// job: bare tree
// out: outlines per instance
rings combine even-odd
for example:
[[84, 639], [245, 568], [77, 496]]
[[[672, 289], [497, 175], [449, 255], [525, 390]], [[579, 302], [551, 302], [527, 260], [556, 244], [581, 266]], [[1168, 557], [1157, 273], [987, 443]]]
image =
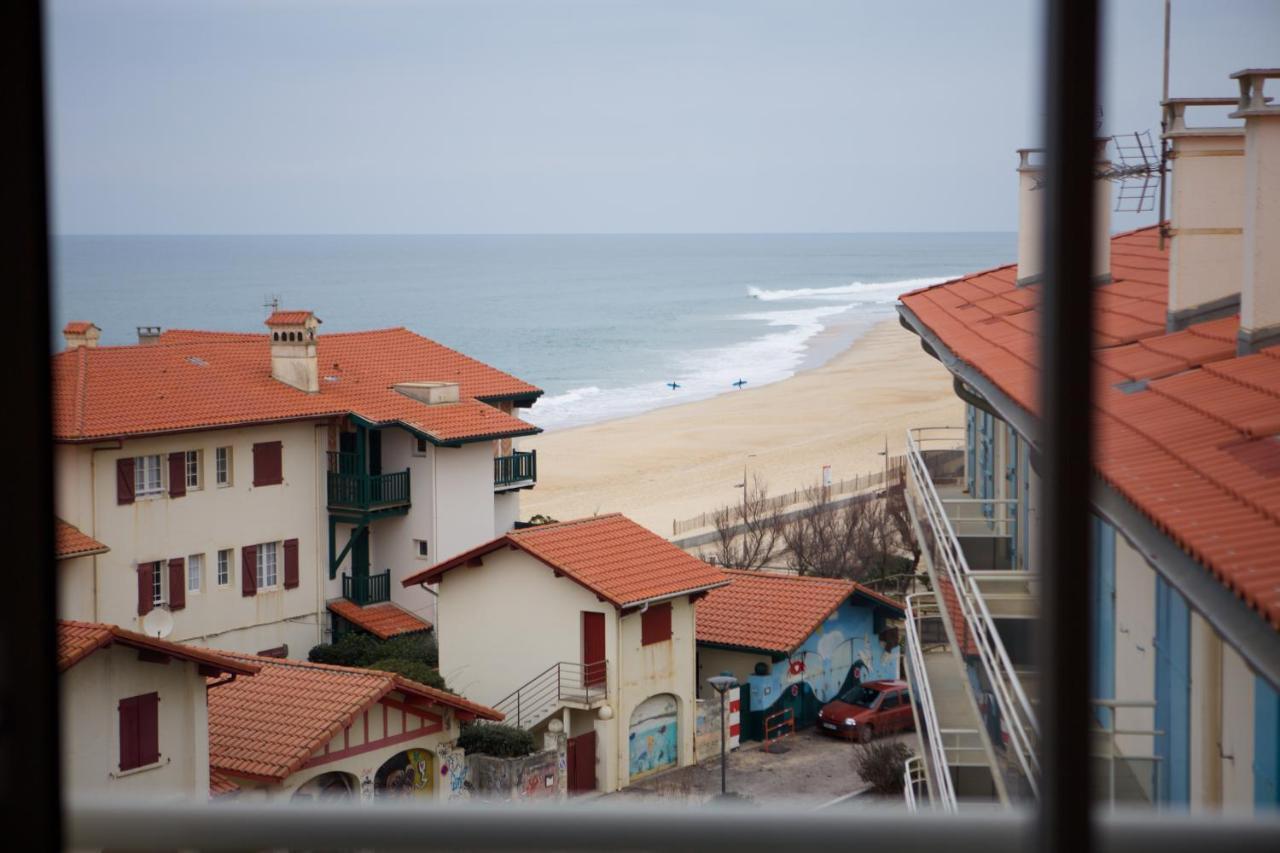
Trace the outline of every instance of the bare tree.
[[904, 552], [910, 555], [911, 560], [909, 572], [916, 573], [922, 552], [922, 548], [914, 533], [907, 505], [907, 499], [904, 479], [900, 478], [897, 483], [889, 484], [886, 491], [886, 517], [894, 532], [897, 546]]
[[735, 506], [725, 505], [713, 514], [715, 538], [711, 548], [700, 551], [700, 557], [708, 562], [732, 568], [758, 569], [767, 565], [780, 554], [783, 544], [781, 513], [775, 502], [769, 498], [766, 484], [757, 474], [749, 484], [744, 484], [743, 502]]
[[814, 485], [805, 491], [807, 506], [790, 517], [782, 528], [788, 563], [798, 574], [825, 577], [836, 577], [861, 580], [869, 575], [877, 576], [883, 573], [892, 538], [884, 515], [883, 502], [870, 496], [859, 496], [836, 503], [831, 500], [829, 489]]

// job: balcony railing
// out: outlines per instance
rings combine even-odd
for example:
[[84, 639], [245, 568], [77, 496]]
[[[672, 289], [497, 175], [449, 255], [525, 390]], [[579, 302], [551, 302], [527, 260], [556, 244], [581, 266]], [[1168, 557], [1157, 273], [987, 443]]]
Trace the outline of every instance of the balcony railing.
[[390, 601], [390, 569], [380, 574], [364, 576], [354, 576], [344, 573], [342, 577], [342, 593], [344, 598], [353, 603], [360, 606]]
[[494, 490], [502, 490], [532, 486], [536, 481], [537, 475], [536, 455], [536, 451], [514, 451], [511, 455], [494, 457]]
[[506, 723], [528, 729], [538, 724], [567, 703], [578, 707], [593, 708], [606, 701], [608, 694], [608, 661], [600, 661], [595, 663], [557, 662], [496, 703], [491, 706], [504, 714]]
[[[938, 577], [940, 591], [953, 590], [959, 613], [954, 615], [942, 607], [944, 618], [963, 623], [951, 625], [961, 648], [971, 647], [981, 662], [1009, 737], [1009, 745], [1018, 767], [1034, 795], [1038, 795], [1039, 760], [1038, 755], [1038, 722], [985, 601], [978, 582], [990, 573], [972, 573], [945, 504], [935, 487], [932, 474], [943, 451], [955, 450], [956, 429], [928, 428], [907, 431], [910, 508], [923, 528], [923, 545]], [[1029, 573], [1003, 572], [1009, 576], [1032, 577]]]
[[375, 475], [344, 472], [340, 470], [330, 470], [327, 475], [327, 498], [329, 507], [366, 511], [408, 505], [410, 501], [410, 470]]

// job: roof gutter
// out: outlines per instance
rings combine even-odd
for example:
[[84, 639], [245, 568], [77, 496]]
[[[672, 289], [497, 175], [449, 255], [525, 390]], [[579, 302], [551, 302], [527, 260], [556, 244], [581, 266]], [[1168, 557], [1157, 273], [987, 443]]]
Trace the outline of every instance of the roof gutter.
[[721, 582], [702, 586], [635, 601], [630, 601], [620, 605], [622, 609], [631, 610], [639, 609], [640, 613], [646, 611], [650, 605], [667, 601], [729, 585], [732, 581], [727, 579]]
[[[1090, 502], [1094, 511], [1111, 525], [1135, 548], [1160, 576], [1180, 593], [1191, 607], [1202, 615], [1227, 644], [1240, 654], [1252, 669], [1274, 687], [1280, 688], [1280, 645], [1276, 641], [1276, 632], [1268, 622], [1239, 599], [1208, 570], [1158, 528], [1117, 490], [1102, 479], [1095, 470]], [[959, 358], [905, 305], [897, 305], [902, 325], [919, 336], [925, 349], [941, 361], [953, 374], [972, 388], [993, 406], [997, 415], [1037, 448], [1039, 431], [1036, 418], [1016, 403], [985, 376]]]

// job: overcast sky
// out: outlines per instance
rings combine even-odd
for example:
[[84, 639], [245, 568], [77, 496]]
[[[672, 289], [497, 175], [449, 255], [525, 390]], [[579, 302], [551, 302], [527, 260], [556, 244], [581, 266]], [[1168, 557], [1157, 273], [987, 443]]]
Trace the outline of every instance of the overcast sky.
[[[60, 233], [363, 233], [810, 232], [1015, 230], [1015, 150], [1038, 137], [1040, 34], [1037, 2], [742, 0], [460, 0], [453, 2], [298, 0], [52, 0], [49, 18], [54, 224]], [[1280, 66], [1280, 0], [1174, 0], [1172, 95], [1234, 95], [1230, 72], [1249, 66]], [[1105, 131], [1158, 130], [1162, 0], [1114, 0], [1109, 4], [1105, 104]], [[1155, 220], [1117, 216], [1117, 229]]]

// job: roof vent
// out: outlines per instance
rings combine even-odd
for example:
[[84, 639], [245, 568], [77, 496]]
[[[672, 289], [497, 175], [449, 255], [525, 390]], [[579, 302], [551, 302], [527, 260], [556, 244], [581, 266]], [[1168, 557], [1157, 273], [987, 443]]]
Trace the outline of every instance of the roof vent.
[[138, 326], [136, 328], [139, 345], [153, 345], [159, 343], [162, 330], [160, 326]]
[[393, 386], [394, 390], [403, 395], [428, 405], [437, 405], [459, 402], [460, 396], [459, 384], [455, 382], [442, 382], [418, 381], [398, 383]]
[[71, 321], [64, 327], [63, 334], [67, 349], [76, 349], [81, 347], [94, 348], [98, 345], [101, 331], [97, 326], [92, 323], [84, 321]]

